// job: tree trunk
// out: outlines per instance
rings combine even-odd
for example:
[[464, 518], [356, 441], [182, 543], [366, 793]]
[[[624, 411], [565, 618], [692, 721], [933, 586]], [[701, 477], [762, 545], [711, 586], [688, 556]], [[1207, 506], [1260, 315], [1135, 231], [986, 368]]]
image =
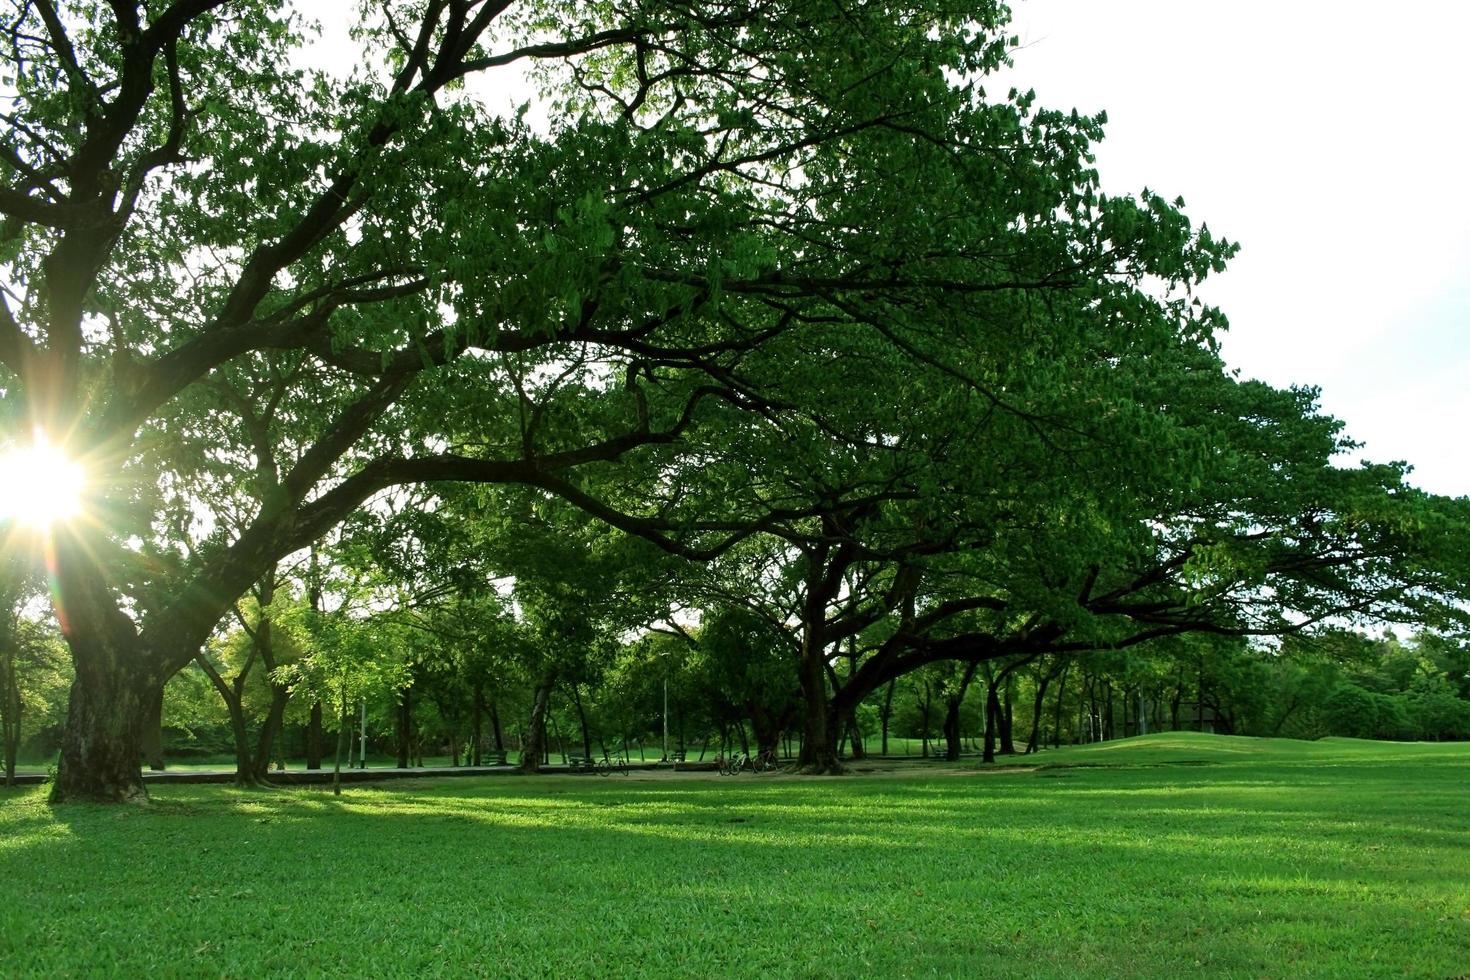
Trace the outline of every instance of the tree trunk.
[[9, 640], [0, 635], [0, 654], [5, 658], [0, 664], [0, 740], [3, 744], [4, 785], [11, 788], [14, 784], [23, 709], [16, 668], [16, 651]]
[[962, 735], [960, 731], [960, 713], [969, 688], [978, 670], [979, 662], [973, 661], [967, 665], [960, 679], [958, 689], [950, 692], [946, 699], [946, 718], [944, 724], [944, 735], [946, 742], [946, 760], [951, 761], [958, 761], [962, 750]]
[[236, 776], [235, 781], [237, 786], [250, 786], [256, 783], [248, 730], [242, 706], [237, 699], [228, 703], [232, 733], [235, 746], [236, 764]]
[[857, 712], [855, 707], [847, 711], [847, 723], [850, 734], [849, 739], [851, 747], [850, 751], [851, 759], [859, 760], [867, 758], [867, 752], [862, 735], [857, 723]]
[[397, 768], [402, 769], [409, 768], [411, 761], [412, 707], [411, 688], [405, 688], [401, 690], [397, 713]]
[[921, 758], [928, 758], [930, 754], [929, 747], [929, 740], [931, 728], [932, 697], [928, 681], [924, 680], [922, 686], [922, 691], [919, 701], [921, 733]]
[[[854, 760], [866, 758], [866, 748], [856, 719], [862, 699], [853, 700], [849, 697], [839, 711], [840, 723], [848, 734], [850, 746], [849, 756]], [[843, 688], [850, 687], [852, 679], [857, 672], [858, 655], [857, 650], [857, 638], [854, 634], [849, 641], [847, 681]], [[837, 686], [834, 679], [834, 689]]]
[[1070, 663], [1062, 668], [1060, 677], [1054, 719], [1053, 748], [1061, 748], [1061, 724], [1063, 715], [1067, 676], [1070, 670]]
[[998, 691], [999, 679], [989, 679], [987, 685], [985, 737], [983, 751], [983, 762], [988, 763], [994, 763], [996, 754], [996, 740], [1001, 712]]
[[142, 732], [147, 711], [170, 672], [162, 667], [168, 657], [141, 640], [133, 622], [119, 610], [101, 578], [86, 542], [58, 535], [54, 601], [73, 660], [74, 673], [56, 778], [50, 793], [51, 802], [143, 802], [148, 798], [141, 774]]
[[1004, 673], [1004, 698], [999, 713], [1000, 754], [1012, 755], [1016, 754], [1013, 734], [1014, 728], [1013, 689], [1014, 673], [1008, 668]]
[[359, 739], [354, 737], [352, 729], [353, 722], [350, 715], [344, 715], [345, 721], [349, 728], [346, 751], [346, 766], [350, 769], [355, 767], [356, 754], [361, 743]]
[[482, 739], [484, 698], [483, 685], [475, 684], [472, 689], [471, 722], [471, 744], [468, 751], [467, 765], [477, 767], [482, 764]]
[[1204, 722], [1204, 687], [1202, 659], [1198, 678], [1196, 707], [1196, 730], [1202, 733], [1204, 730], [1203, 726]]
[[505, 751], [506, 747], [503, 728], [496, 701], [492, 698], [489, 703], [489, 709], [493, 734], [495, 741], [495, 747], [497, 751]]
[[780, 712], [772, 712], [758, 701], [749, 701], [746, 706], [756, 740], [757, 752], [761, 754], [778, 752], [783, 733], [792, 720], [792, 711], [789, 705]]
[[538, 684], [534, 693], [532, 710], [526, 743], [522, 748], [520, 767], [523, 773], [531, 774], [540, 772], [541, 758], [545, 743], [545, 726], [549, 705], [550, 696], [555, 683], [554, 672], [546, 675]]
[[349, 707], [344, 675], [341, 698], [338, 735], [333, 774], [333, 789], [334, 795], [341, 796], [341, 782], [340, 778], [344, 753], [344, 749], [349, 755], [348, 763], [350, 768], [351, 743], [349, 735], [350, 722], [348, 713]]
[[253, 764], [249, 735], [242, 702], [242, 691], [246, 674], [249, 669], [249, 662], [236, 677], [233, 684], [228, 683], [202, 652], [196, 659], [196, 663], [206, 674], [226, 705], [230, 721], [236, 761], [235, 785], [242, 787], [256, 786], [259, 781]]
[[1040, 729], [1046, 691], [1050, 681], [1050, 676], [1038, 671], [1037, 676], [1037, 688], [1034, 701], [1032, 722], [1027, 744], [1024, 754], [1034, 754], [1041, 743]]
[[1101, 715], [1098, 709], [1097, 698], [1097, 679], [1089, 676], [1087, 689], [1088, 705], [1088, 722], [1089, 742], [1094, 742], [1100, 740], [1102, 733], [1100, 729]]
[[311, 770], [320, 770], [324, 753], [323, 746], [323, 710], [320, 700], [314, 700], [311, 707], [306, 736], [306, 769]]
[[254, 760], [254, 776], [262, 781], [268, 776], [275, 742], [280, 736], [286, 706], [291, 694], [290, 687], [278, 683], [273, 675], [277, 665], [275, 657], [273, 623], [269, 614], [276, 590], [276, 572], [273, 567], [258, 583], [256, 593], [260, 611], [253, 638], [253, 643], [261, 662], [266, 682], [271, 691], [271, 702], [266, 719], [260, 733]]
[[166, 763], [164, 755], [162, 729], [162, 716], [164, 697], [164, 690], [161, 685], [147, 706], [142, 729], [143, 759], [152, 771], [164, 771]]
[[271, 682], [272, 699], [265, 722], [261, 730], [254, 758], [254, 772], [257, 779], [266, 779], [269, 774], [271, 761], [276, 739], [280, 737], [285, 709], [291, 693], [288, 687]]
[[889, 751], [888, 743], [890, 722], [892, 714], [892, 705], [896, 680], [889, 680], [880, 712], [881, 742], [881, 754], [886, 757]]
[[1182, 668], [1177, 676], [1170, 704], [1170, 727], [1172, 731], [1178, 731], [1180, 726], [1180, 716], [1181, 706], [1184, 689], [1183, 673]]
[[588, 721], [579, 692], [580, 684], [573, 683], [572, 688], [574, 705], [578, 714], [583, 746], [583, 757], [587, 759], [593, 758], [592, 741]]
[[962, 699], [952, 696], [946, 699], [946, 714], [943, 726], [943, 734], [946, 746], [945, 757], [947, 761], [958, 761], [961, 754], [960, 713]]
[[804, 631], [799, 673], [803, 708], [804, 736], [798, 761], [801, 771], [810, 774], [838, 774], [844, 771], [837, 755], [826, 687], [825, 645], [820, 638], [820, 633], [808, 626]]
[[73, 647], [76, 675], [70, 696], [57, 777], [50, 796], [51, 802], [144, 802], [148, 796], [141, 775], [142, 735], [143, 719], [161, 681], [132, 672], [121, 659], [104, 653], [95, 655], [83, 645], [79, 645], [84, 652], [77, 656], [78, 646]]

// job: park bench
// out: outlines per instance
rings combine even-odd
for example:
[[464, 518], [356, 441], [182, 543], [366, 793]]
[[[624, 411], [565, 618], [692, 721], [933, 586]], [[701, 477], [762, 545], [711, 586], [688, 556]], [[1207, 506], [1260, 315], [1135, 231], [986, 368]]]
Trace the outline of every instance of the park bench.
[[484, 766], [503, 766], [508, 764], [507, 757], [507, 752], [504, 750], [496, 750], [494, 751], [482, 752], [482, 759], [481, 764]]
[[667, 761], [674, 763], [682, 763], [686, 761], [686, 754], [684, 750], [674, 750], [668, 754]]
[[566, 764], [569, 771], [574, 772], [594, 772], [596, 768], [596, 761], [591, 757], [580, 754], [569, 754], [566, 758]]

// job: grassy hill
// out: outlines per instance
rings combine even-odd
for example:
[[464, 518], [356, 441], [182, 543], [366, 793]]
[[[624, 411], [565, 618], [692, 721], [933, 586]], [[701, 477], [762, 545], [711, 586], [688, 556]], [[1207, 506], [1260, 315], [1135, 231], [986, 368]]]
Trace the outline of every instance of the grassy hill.
[[1340, 765], [1365, 766], [1444, 765], [1462, 767], [1470, 766], [1470, 743], [1403, 743], [1331, 737], [1315, 741], [1216, 735], [1182, 731], [1146, 735], [1081, 746], [1066, 746], [1014, 761], [1015, 765], [1128, 767], [1168, 765], [1230, 766], [1234, 765], [1297, 766], [1318, 767]]

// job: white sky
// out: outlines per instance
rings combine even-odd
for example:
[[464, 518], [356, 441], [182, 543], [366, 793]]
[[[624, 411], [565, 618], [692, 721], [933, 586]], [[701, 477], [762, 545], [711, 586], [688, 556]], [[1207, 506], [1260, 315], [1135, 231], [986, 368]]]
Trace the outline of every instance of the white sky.
[[1273, 384], [1318, 384], [1326, 411], [1346, 421], [1367, 459], [1412, 462], [1411, 482], [1435, 493], [1470, 495], [1470, 187], [1470, 126], [1465, 123], [1470, 92], [1470, 4], [1459, 0], [1402, 0], [1391, 7], [1353, 0], [1014, 0], [1014, 31], [1023, 41], [1008, 83], [1036, 89], [1041, 106], [1108, 112], [1107, 138], [1097, 149], [1104, 189], [1118, 194], [1148, 188], [1185, 199], [1190, 216], [1243, 246], [1239, 257], [1204, 293], [1232, 319], [1223, 350], [1229, 364]]

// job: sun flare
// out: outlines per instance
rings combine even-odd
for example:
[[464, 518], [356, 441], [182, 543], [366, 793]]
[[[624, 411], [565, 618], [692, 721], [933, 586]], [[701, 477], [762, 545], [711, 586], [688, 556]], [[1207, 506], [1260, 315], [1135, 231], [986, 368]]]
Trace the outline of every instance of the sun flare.
[[82, 466], [39, 436], [33, 444], [14, 447], [0, 455], [0, 523], [11, 521], [41, 530], [72, 519], [81, 513], [85, 476]]

